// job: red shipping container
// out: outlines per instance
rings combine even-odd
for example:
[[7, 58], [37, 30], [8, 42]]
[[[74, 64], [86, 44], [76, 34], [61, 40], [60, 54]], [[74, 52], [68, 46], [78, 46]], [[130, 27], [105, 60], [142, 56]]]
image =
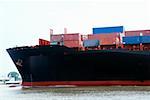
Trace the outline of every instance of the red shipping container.
[[150, 33], [150, 30], [136, 30], [132, 31], [125, 31], [125, 36], [147, 36], [148, 35], [149, 37]]
[[48, 40], [40, 39], [39, 40], [39, 45], [50, 45], [50, 42]]
[[145, 30], [142, 32], [143, 36], [150, 36], [150, 30]]
[[81, 39], [81, 35], [78, 33], [69, 33], [71, 34], [68, 33], [66, 34], [64, 34], [64, 41], [80, 41]]
[[139, 31], [125, 31], [125, 36], [140, 36], [141, 32]]
[[81, 47], [81, 42], [77, 41], [64, 41], [64, 45], [68, 47]]
[[88, 39], [90, 40], [94, 40], [95, 39], [100, 40], [100, 45], [111, 45], [116, 44], [116, 41], [118, 44], [119, 40], [119, 33], [112, 33], [110, 34], [96, 34], [88, 35]]
[[51, 35], [51, 42], [58, 42], [63, 41], [63, 34], [59, 34], [55, 35]]

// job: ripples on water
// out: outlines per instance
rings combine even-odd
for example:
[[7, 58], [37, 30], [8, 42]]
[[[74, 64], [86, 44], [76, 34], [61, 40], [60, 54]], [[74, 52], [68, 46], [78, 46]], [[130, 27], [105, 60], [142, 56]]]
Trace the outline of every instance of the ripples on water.
[[67, 88], [69, 87], [63, 88], [51, 88], [53, 87], [45, 88], [22, 88], [21, 86], [17, 87], [11, 87], [4, 85], [0, 85], [0, 100], [150, 100], [150, 87], [148, 86], [143, 86], [145, 87], [139, 86], [108, 86], [90, 87], [79, 87]]

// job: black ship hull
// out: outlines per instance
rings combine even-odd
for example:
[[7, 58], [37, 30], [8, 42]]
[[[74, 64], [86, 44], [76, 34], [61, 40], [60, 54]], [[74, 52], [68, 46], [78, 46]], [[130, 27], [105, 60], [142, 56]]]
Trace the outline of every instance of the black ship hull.
[[73, 49], [62, 46], [37, 46], [33, 47], [22, 47], [6, 49], [12, 59], [22, 77], [23, 80], [22, 85], [25, 86], [49, 86], [66, 85], [89, 86], [113, 85], [150, 85], [150, 52], [148, 51], [138, 51], [116, 50], [95, 50], [81, 51], [77, 51]]

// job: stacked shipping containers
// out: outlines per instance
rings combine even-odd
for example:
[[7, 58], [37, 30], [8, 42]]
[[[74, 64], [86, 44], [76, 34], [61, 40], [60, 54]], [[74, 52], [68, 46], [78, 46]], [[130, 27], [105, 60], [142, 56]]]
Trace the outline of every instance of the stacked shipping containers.
[[119, 42], [118, 39], [118, 35], [120, 34], [116, 33], [111, 33], [113, 34], [98, 34], [88, 35], [88, 39], [91, 40], [99, 40], [101, 45], [113, 45]]
[[[51, 40], [52, 44], [54, 42], [58, 43], [56, 42], [61, 42], [59, 43], [63, 42], [63, 46], [64, 45], [68, 47], [75, 47], [73, 48], [79, 47], [83, 47], [82, 43], [83, 44], [84, 43], [81, 41], [87, 40], [97, 40], [99, 41], [99, 45], [100, 44], [103, 46], [112, 46], [116, 47], [117, 46], [115, 45], [120, 43], [120, 39], [119, 34], [123, 32], [124, 30], [123, 26], [116, 26], [114, 27], [105, 27], [97, 28], [93, 28], [93, 34], [91, 35], [81, 35], [78, 33], [69, 33], [65, 32], [65, 34], [51, 35]], [[87, 44], [87, 41], [86, 42]]]
[[51, 44], [55, 44], [56, 45], [57, 44], [64, 45], [68, 47], [74, 47], [72, 48], [81, 47], [81, 42], [82, 44], [81, 39], [81, 35], [78, 33], [65, 33], [67, 34], [63, 34], [51, 35]]
[[136, 30], [134, 31], [126, 31], [125, 33], [125, 37], [123, 37], [124, 45], [125, 48], [133, 50], [141, 50], [145, 49], [143, 50], [150, 49], [149, 46], [150, 48], [150, 30]]
[[126, 36], [124, 37], [123, 38], [123, 43], [125, 48], [131, 50], [140, 50], [140, 36]]
[[63, 41], [63, 36], [64, 38], [63, 34], [57, 34], [55, 35], [51, 35], [51, 45], [63, 45], [64, 44]]
[[[122, 47], [122, 43], [124, 44], [123, 46], [128, 49], [132, 49], [137, 48], [135, 49], [141, 50], [141, 48], [149, 48], [150, 46], [150, 30], [143, 30], [129, 31], [125, 31], [124, 33], [124, 27], [122, 26], [116, 26], [114, 27], [109, 27], [93, 28], [93, 34], [85, 35], [81, 35], [78, 33], [67, 33], [67, 32], [64, 34], [51, 35], [51, 43], [64, 45], [68, 47], [75, 48], [81, 47], [84, 46], [82, 42], [83, 40], [87, 44], [94, 45], [90, 43], [97, 43], [95, 40], [97, 40], [98, 40], [101, 47], [105, 49], [110, 48], [116, 48], [116, 47], [121, 45]], [[44, 40], [40, 40], [40, 44], [48, 44], [48, 42], [41, 42]], [[94, 40], [92, 42], [91, 40]], [[89, 41], [85, 41], [88, 40], [89, 40]]]
[[64, 40], [63, 38], [64, 44], [65, 46], [75, 48], [83, 46], [82, 45], [81, 42], [82, 44], [81, 40], [81, 36], [80, 33], [69, 33], [71, 34], [68, 33], [66, 34], [64, 34]]
[[119, 46], [120, 46], [121, 41], [120, 37], [120, 33], [121, 35], [124, 31], [124, 27], [122, 26], [115, 26], [113, 27], [105, 27], [97, 28], [93, 28], [93, 34], [89, 35], [88, 34], [88, 39], [91, 40], [99, 40], [100, 42], [100, 46], [101, 44], [102, 49], [109, 48], [107, 49], [111, 48], [115, 48]]

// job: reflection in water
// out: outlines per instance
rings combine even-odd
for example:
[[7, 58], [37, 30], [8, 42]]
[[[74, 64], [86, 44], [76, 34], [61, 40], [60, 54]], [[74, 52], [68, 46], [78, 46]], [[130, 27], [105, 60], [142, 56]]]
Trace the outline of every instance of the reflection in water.
[[90, 87], [77, 87], [67, 88], [69, 87], [63, 88], [54, 88], [50, 87], [44, 88], [22, 88], [21, 86], [17, 87], [11, 87], [4, 85], [0, 85], [0, 100], [101, 100], [99, 99], [104, 100], [150, 100], [150, 87], [146, 86], [145, 87], [139, 86], [108, 86]]

